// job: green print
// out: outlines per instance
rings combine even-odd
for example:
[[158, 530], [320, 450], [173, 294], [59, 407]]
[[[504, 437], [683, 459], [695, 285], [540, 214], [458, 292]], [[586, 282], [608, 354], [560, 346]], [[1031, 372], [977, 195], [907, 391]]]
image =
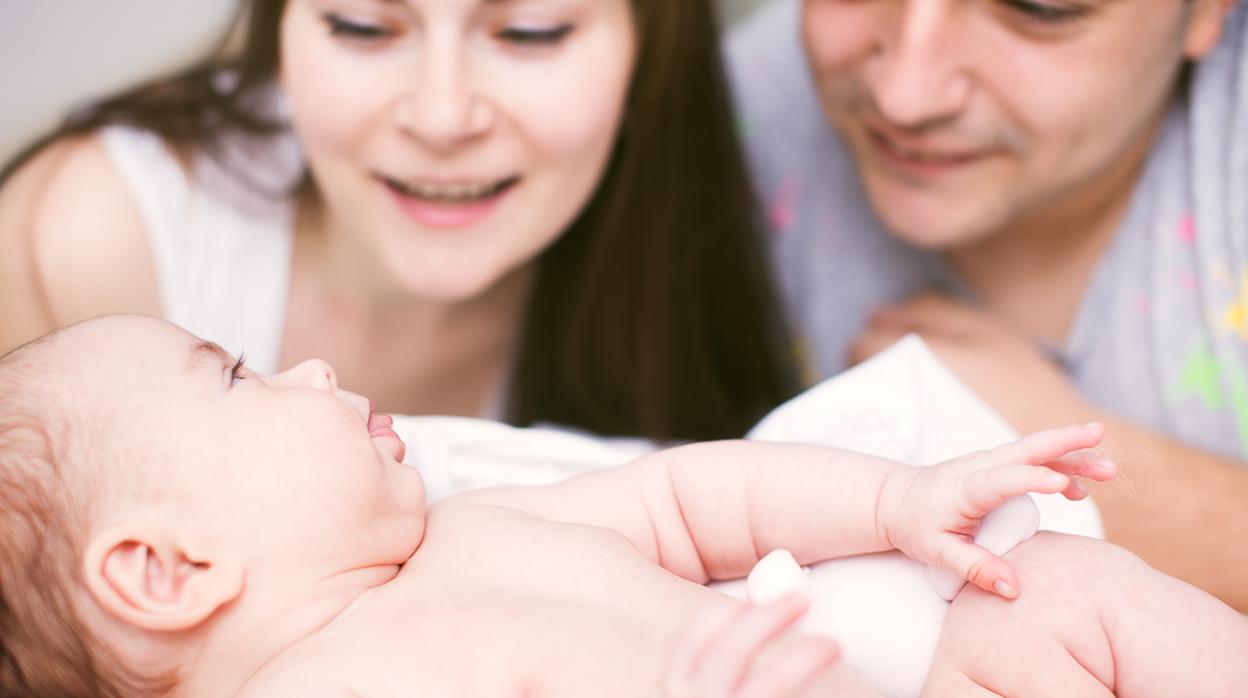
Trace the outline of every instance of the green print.
[[1202, 347], [1190, 356], [1180, 377], [1179, 389], [1180, 395], [1197, 394], [1211, 412], [1222, 408], [1222, 393], [1220, 383], [1221, 369], [1217, 360], [1207, 349]]
[[1248, 381], [1241, 367], [1236, 364], [1229, 364], [1226, 371], [1230, 379], [1231, 389], [1230, 402], [1235, 415], [1241, 443], [1241, 451], [1248, 459]]
[[1205, 347], [1197, 349], [1188, 359], [1181, 374], [1178, 390], [1180, 396], [1194, 395], [1199, 397], [1209, 411], [1219, 411], [1223, 406], [1224, 398], [1223, 378], [1229, 386], [1229, 406], [1235, 416], [1241, 444], [1241, 451], [1248, 459], [1248, 376], [1238, 364], [1233, 362], [1221, 362]]

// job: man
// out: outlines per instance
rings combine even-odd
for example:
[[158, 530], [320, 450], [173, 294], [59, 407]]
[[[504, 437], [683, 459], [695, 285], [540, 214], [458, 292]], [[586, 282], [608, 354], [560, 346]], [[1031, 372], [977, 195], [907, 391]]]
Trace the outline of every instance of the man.
[[766, 198], [781, 281], [817, 373], [829, 375], [876, 352], [908, 332], [918, 332], [964, 381], [1022, 432], [1082, 418], [1110, 424], [1107, 447], [1125, 468], [1123, 478], [1094, 490], [1110, 538], [1164, 571], [1207, 589], [1241, 611], [1248, 611], [1248, 206], [1248, 4], [1220, 0], [777, 0], [731, 34], [728, 53], [759, 191]]

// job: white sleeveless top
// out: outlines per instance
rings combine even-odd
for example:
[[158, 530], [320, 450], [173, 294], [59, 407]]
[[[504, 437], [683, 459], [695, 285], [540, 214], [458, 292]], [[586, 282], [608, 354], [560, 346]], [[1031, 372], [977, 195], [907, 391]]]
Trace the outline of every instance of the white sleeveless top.
[[[218, 344], [236, 356], [245, 355], [249, 368], [266, 375], [280, 371], [281, 345], [292, 266], [295, 204], [291, 192], [305, 169], [300, 149], [292, 133], [263, 139], [239, 135], [226, 138], [219, 156], [196, 155], [189, 172], [157, 134], [132, 127], [108, 126], [100, 131], [100, 140], [138, 208], [154, 258], [163, 318]], [[503, 419], [507, 380], [494, 387], [479, 417]]]
[[188, 171], [155, 133], [129, 127], [109, 126], [100, 131], [100, 141], [135, 202], [148, 236], [155, 264], [163, 317], [197, 335], [216, 342], [235, 355], [245, 355], [251, 368], [265, 374], [278, 371], [292, 261], [294, 212], [293, 190], [302, 170], [302, 159], [293, 137], [259, 138], [240, 136], [227, 140], [219, 157], [196, 155]]

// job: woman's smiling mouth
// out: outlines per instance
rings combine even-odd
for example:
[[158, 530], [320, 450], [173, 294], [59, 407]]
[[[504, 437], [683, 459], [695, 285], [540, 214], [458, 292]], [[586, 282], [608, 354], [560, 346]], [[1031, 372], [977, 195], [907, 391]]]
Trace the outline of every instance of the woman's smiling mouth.
[[469, 180], [438, 182], [416, 180], [406, 181], [383, 176], [383, 181], [398, 194], [434, 203], [458, 204], [465, 203], [478, 203], [499, 195], [504, 191], [519, 182], [520, 176], [512, 176], [503, 179], [491, 181], [477, 180]]
[[476, 180], [440, 181], [401, 180], [382, 176], [378, 177], [390, 191], [400, 210], [420, 225], [431, 228], [461, 228], [471, 226], [490, 215], [502, 199], [520, 183], [521, 177], [515, 176], [493, 181]]

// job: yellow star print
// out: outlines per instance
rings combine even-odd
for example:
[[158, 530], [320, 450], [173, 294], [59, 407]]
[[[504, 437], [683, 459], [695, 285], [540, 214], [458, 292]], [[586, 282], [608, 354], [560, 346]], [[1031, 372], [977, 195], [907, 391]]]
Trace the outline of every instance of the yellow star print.
[[1243, 341], [1248, 341], [1248, 272], [1245, 272], [1241, 278], [1239, 291], [1232, 303], [1220, 315], [1219, 324], [1223, 329], [1235, 332]]

